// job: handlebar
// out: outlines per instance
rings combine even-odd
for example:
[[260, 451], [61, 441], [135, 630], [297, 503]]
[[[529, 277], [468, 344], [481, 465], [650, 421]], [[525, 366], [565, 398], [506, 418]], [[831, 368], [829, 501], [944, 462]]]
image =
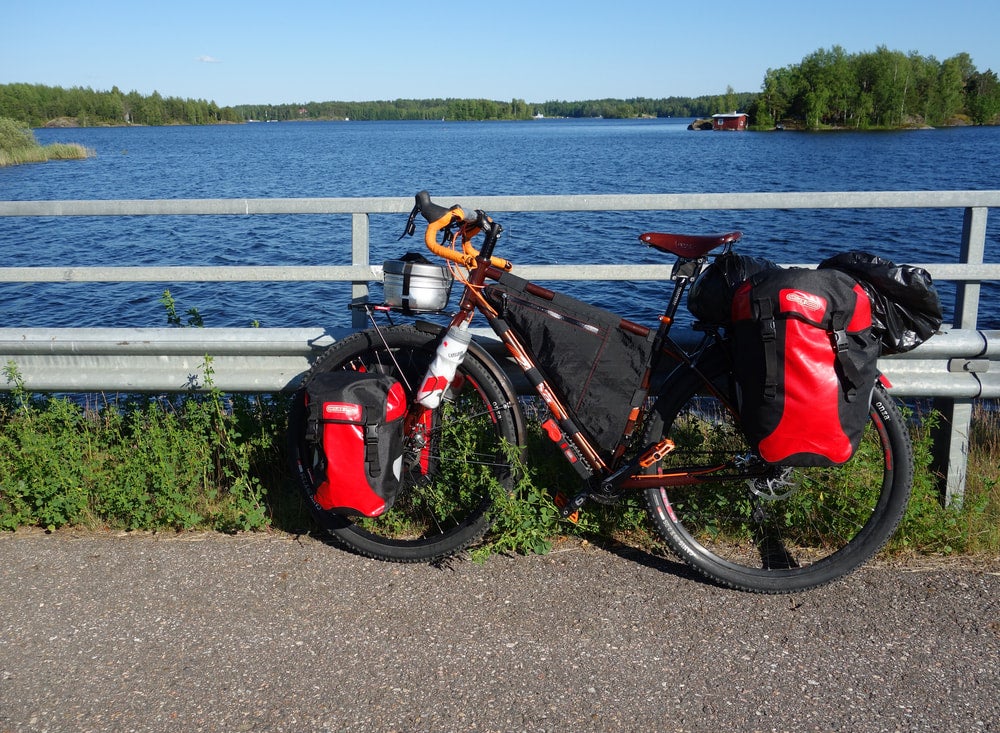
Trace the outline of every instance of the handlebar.
[[[405, 234], [413, 234], [415, 230], [414, 223], [415, 216], [418, 211], [428, 223], [424, 235], [424, 241], [429, 250], [440, 257], [460, 264], [469, 269], [474, 269], [481, 252], [471, 245], [472, 239], [480, 233], [486, 231], [485, 255], [493, 266], [508, 271], [512, 269], [512, 264], [505, 259], [492, 256], [492, 248], [503, 228], [482, 211], [478, 211], [468, 214], [458, 205], [447, 208], [432, 201], [428, 192], [424, 190], [417, 193], [415, 197], [415, 206], [410, 215]], [[449, 229], [456, 225], [462, 238], [462, 252], [438, 243], [437, 236], [440, 231]]]

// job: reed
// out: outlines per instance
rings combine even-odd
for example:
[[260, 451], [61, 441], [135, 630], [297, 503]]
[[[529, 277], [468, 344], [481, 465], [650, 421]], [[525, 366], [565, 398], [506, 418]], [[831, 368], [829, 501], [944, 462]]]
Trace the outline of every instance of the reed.
[[16, 121], [0, 117], [0, 167], [4, 167], [28, 163], [46, 162], [52, 160], [63, 160], [82, 159], [96, 155], [93, 150], [75, 143], [56, 143], [45, 146], [39, 144], [31, 130]]

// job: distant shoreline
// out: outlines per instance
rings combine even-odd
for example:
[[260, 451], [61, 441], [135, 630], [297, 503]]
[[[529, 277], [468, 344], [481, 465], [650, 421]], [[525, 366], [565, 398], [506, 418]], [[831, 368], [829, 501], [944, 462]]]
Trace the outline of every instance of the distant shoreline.
[[[406, 120], [390, 119], [354, 120], [331, 117], [327, 118], [297, 118], [285, 120], [268, 120], [218, 121], [202, 123], [171, 122], [160, 125], [103, 122], [96, 124], [80, 124], [76, 118], [59, 117], [33, 129], [80, 129], [113, 128], [185, 127], [196, 127], [269, 124], [281, 123], [285, 124], [317, 122], [352, 123], [381, 122], [448, 122], [452, 123], [499, 122], [514, 122], [527, 123], [548, 120], [591, 120], [608, 119], [617, 122], [636, 120], [692, 120], [696, 122], [703, 119], [697, 116], [685, 117], [652, 117], [645, 114], [632, 117], [554, 117], [519, 119], [447, 119]], [[818, 128], [809, 128], [802, 121], [788, 120], [775, 127], [748, 126], [747, 130], [758, 132], [780, 131], [795, 132], [884, 132], [891, 131], [949, 129], [960, 127], [999, 126], [1000, 122], [983, 125], [978, 125], [966, 119], [955, 119], [945, 124], [934, 126], [916, 122], [890, 127], [865, 127], [825, 126]]]

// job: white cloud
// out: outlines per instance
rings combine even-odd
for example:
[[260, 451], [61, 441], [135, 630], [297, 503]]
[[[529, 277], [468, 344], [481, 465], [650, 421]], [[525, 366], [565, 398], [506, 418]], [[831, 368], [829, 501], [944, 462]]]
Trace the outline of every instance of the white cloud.
[[222, 62], [218, 59], [209, 55], [203, 55], [197, 58], [198, 61], [204, 63], [220, 63]]

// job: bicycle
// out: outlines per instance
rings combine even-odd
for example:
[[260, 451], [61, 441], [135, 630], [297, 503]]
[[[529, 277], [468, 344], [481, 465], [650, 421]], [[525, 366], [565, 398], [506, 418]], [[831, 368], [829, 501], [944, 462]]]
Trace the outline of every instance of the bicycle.
[[[373, 328], [354, 333], [328, 348], [305, 375], [303, 386], [321, 372], [347, 369], [391, 374], [405, 386], [408, 398], [404, 486], [389, 512], [375, 519], [351, 517], [323, 510], [314, 502], [316, 448], [304, 439], [304, 387], [293, 398], [289, 426], [289, 453], [296, 478], [319, 525], [347, 548], [373, 558], [405, 562], [432, 561], [457, 553], [480, 540], [488, 528], [496, 491], [511, 491], [527, 430], [524, 407], [511, 379], [482, 345], [473, 340], [437, 408], [426, 408], [414, 398], [448, 328], [466, 329], [476, 314], [482, 315], [543, 403], [549, 416], [541, 426], [581, 476], [581, 491], [560, 503], [563, 517], [570, 517], [589, 501], [611, 503], [630, 493], [641, 492], [654, 528], [674, 553], [707, 577], [728, 587], [754, 592], [785, 593], [816, 587], [848, 574], [873, 556], [891, 537], [907, 506], [913, 470], [912, 447], [903, 417], [880, 380], [873, 388], [869, 419], [860, 448], [846, 465], [824, 468], [792, 468], [764, 463], [747, 444], [736, 415], [733, 358], [724, 329], [715, 323], [695, 323], [700, 336], [697, 346], [685, 350], [669, 335], [684, 294], [716, 249], [727, 253], [741, 237], [740, 231], [718, 235], [642, 234], [642, 242], [675, 258], [672, 293], [655, 329], [640, 325], [593, 307], [585, 316], [607, 319], [617, 339], [638, 345], [639, 379], [623, 424], [582, 427], [565, 394], [577, 388], [579, 374], [548, 361], [544, 367], [527, 343], [524, 324], [515, 324], [503, 305], [513, 296], [548, 302], [568, 297], [512, 276], [512, 264], [494, 254], [503, 227], [484, 212], [437, 205], [424, 190], [418, 194], [404, 233], [413, 235], [418, 212], [427, 222], [423, 240], [429, 251], [445, 260], [462, 284], [461, 299], [447, 327], [419, 320], [413, 324], [393, 324], [391, 313], [409, 309], [370, 303], [351, 304], [366, 311]], [[607, 378], [593, 392], [599, 405]], [[567, 325], [586, 331], [587, 319]], [[387, 326], [376, 322], [380, 312], [390, 317]], [[480, 250], [472, 241], [482, 235]]]

